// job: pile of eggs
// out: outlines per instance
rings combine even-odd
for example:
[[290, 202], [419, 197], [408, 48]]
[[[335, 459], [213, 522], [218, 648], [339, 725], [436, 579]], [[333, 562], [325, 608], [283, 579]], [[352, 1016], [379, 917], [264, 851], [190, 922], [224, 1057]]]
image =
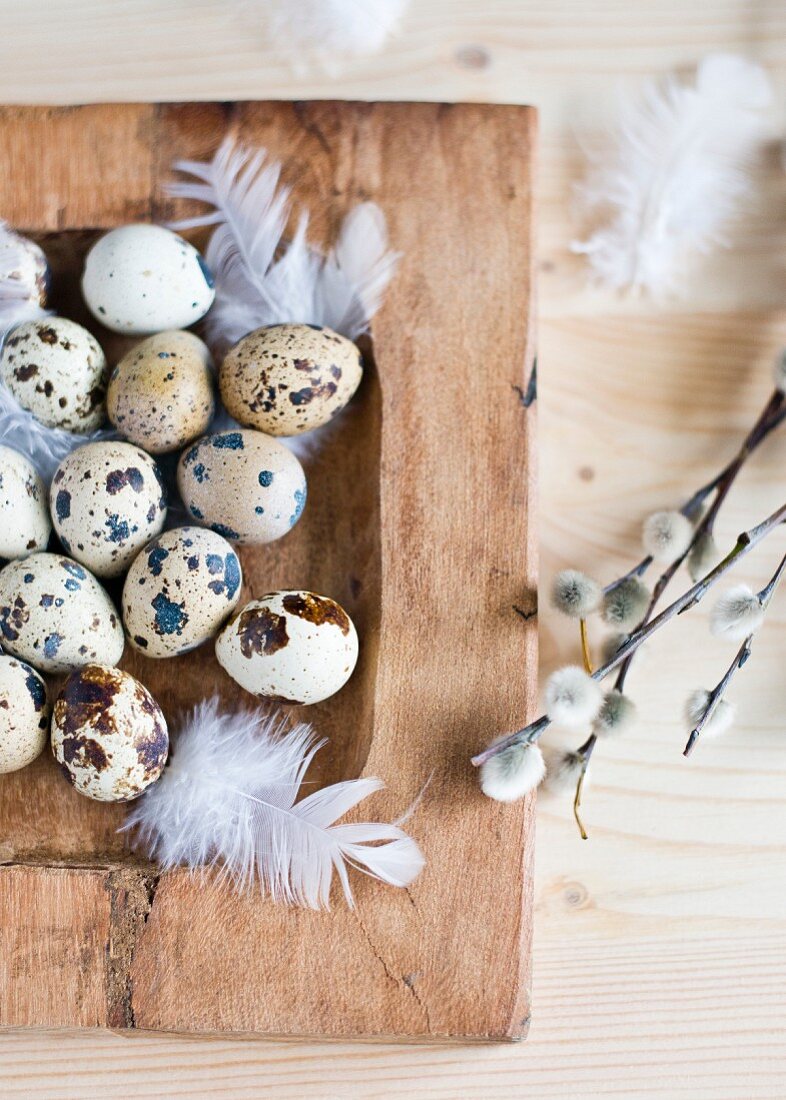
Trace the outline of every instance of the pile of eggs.
[[[127, 644], [150, 659], [171, 658], [213, 641], [218, 664], [245, 690], [256, 697], [286, 703], [317, 703], [338, 691], [353, 673], [358, 653], [356, 628], [342, 607], [328, 596], [300, 590], [269, 592], [240, 606], [243, 575], [238, 546], [269, 543], [284, 536], [299, 520], [307, 495], [306, 475], [296, 456], [279, 438], [308, 432], [327, 423], [349, 402], [362, 378], [362, 357], [354, 343], [328, 329], [296, 322], [269, 326], [253, 331], [231, 348], [216, 371], [206, 344], [187, 328], [203, 319], [215, 298], [213, 279], [199, 251], [175, 233], [154, 225], [128, 225], [98, 238], [86, 257], [81, 289], [88, 309], [103, 327], [138, 340], [111, 368], [97, 338], [72, 320], [54, 315], [16, 325], [6, 337], [0, 355], [0, 381], [28, 413], [47, 427], [87, 436], [110, 422], [113, 437], [84, 441], [63, 458], [47, 491], [31, 461], [14, 449], [0, 445], [0, 583], [0, 774], [18, 770], [37, 758], [50, 738], [53, 755], [75, 790], [95, 800], [126, 801], [137, 797], [162, 774], [169, 751], [167, 725], [162, 710], [143, 684], [117, 667]], [[188, 519], [183, 525], [171, 527], [161, 456], [177, 455], [177, 488]], [[45, 256], [35, 244], [27, 241], [25, 277], [43, 307], [48, 279]], [[211, 432], [219, 397], [238, 427]], [[46, 677], [68, 677], [53, 702]], [[118, 608], [103, 583], [122, 583]]]

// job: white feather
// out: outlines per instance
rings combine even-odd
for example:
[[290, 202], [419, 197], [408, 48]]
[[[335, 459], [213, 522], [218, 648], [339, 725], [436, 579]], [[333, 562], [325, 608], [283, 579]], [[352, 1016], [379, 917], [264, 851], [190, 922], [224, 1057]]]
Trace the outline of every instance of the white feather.
[[288, 57], [297, 72], [305, 73], [314, 61], [330, 74], [337, 75], [341, 70], [343, 61], [351, 57], [377, 54], [398, 28], [401, 18], [409, 5], [409, 0], [267, 0], [267, 31], [276, 48]]
[[277, 901], [315, 908], [328, 908], [334, 870], [350, 907], [354, 903], [347, 870], [352, 866], [393, 886], [409, 885], [425, 863], [417, 844], [397, 826], [378, 823], [336, 824], [338, 819], [383, 785], [377, 778], [361, 778], [327, 786], [297, 801], [308, 765], [321, 745], [308, 724], [300, 723], [289, 729], [280, 715], [257, 712], [220, 713], [217, 698], [201, 702], [189, 716], [175, 739], [171, 760], [161, 779], [132, 808], [123, 829], [134, 829], [140, 846], [166, 870], [184, 864], [193, 870], [216, 866], [219, 879], [227, 879], [241, 892], [257, 886]]
[[78, 434], [61, 429], [47, 427], [35, 418], [33, 414], [23, 408], [6, 386], [0, 383], [0, 443], [18, 450], [30, 459], [45, 483], [49, 485], [58, 465], [72, 450], [89, 442], [117, 437], [117, 433], [112, 430], [100, 430], [88, 435]]
[[308, 215], [303, 212], [291, 241], [283, 240], [290, 213], [290, 190], [279, 184], [280, 164], [268, 160], [266, 151], [237, 148], [230, 137], [225, 140], [210, 163], [179, 161], [174, 167], [194, 179], [169, 184], [169, 194], [205, 203], [213, 210], [175, 223], [176, 229], [215, 225], [205, 257], [216, 279], [216, 300], [206, 320], [208, 338], [218, 356], [242, 337], [262, 325], [294, 321], [328, 326], [352, 339], [366, 331], [392, 277], [399, 257], [389, 251], [384, 214], [373, 203], [361, 203], [347, 214], [335, 245], [324, 257], [307, 243]]
[[588, 153], [589, 171], [578, 193], [588, 213], [603, 221], [586, 240], [572, 244], [572, 250], [586, 254], [597, 279], [612, 289], [638, 289], [658, 293], [676, 290], [689, 253], [710, 253], [715, 246], [728, 244], [723, 233], [739, 201], [749, 190], [748, 168], [760, 133], [761, 113], [771, 100], [770, 85], [762, 68], [733, 55], [714, 54], [699, 63], [694, 86], [685, 85], [673, 76], [646, 85], [638, 102], [623, 102], [618, 130], [609, 147]]

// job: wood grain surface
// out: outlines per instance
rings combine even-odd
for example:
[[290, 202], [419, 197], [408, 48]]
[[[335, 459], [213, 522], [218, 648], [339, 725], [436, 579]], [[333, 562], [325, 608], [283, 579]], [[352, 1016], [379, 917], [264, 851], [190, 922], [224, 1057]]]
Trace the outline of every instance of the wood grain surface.
[[[411, 6], [400, 35], [381, 56], [349, 64], [337, 79], [315, 70], [296, 75], [262, 30], [255, 5], [226, 0], [173, 0], [163, 14], [157, 0], [127, 0], [122, 6], [94, 0], [0, 0], [3, 23], [0, 101], [77, 102], [87, 99], [239, 98], [471, 99], [535, 104], [541, 117], [540, 168], [537, 178], [540, 336], [539, 421], [541, 572], [545, 585], [552, 570], [575, 560], [609, 575], [635, 558], [640, 514], [651, 505], [677, 501], [728, 455], [763, 399], [771, 353], [786, 339], [786, 181], [779, 152], [786, 124], [786, 11], [780, 0], [710, 0], [691, 7], [678, 0], [644, 0], [639, 4], [577, 0], [420, 0]], [[581, 843], [565, 804], [541, 798], [538, 807], [532, 1025], [527, 1042], [512, 1046], [429, 1047], [397, 1044], [242, 1042], [64, 1032], [11, 1032], [0, 1039], [0, 1091], [15, 1098], [270, 1097], [282, 1100], [388, 1100], [392, 1097], [587, 1100], [612, 1096], [666, 1100], [782, 1100], [786, 1075], [786, 826], [782, 812], [784, 612], [781, 598], [736, 691], [744, 717], [738, 733], [687, 763], [681, 759], [681, 700], [688, 685], [716, 674], [726, 652], [708, 641], [703, 616], [685, 622], [631, 679], [646, 721], [600, 757], [585, 809], [591, 840]], [[683, 297], [662, 304], [618, 298], [587, 286], [582, 261], [567, 250], [578, 230], [571, 193], [582, 166], [577, 140], [599, 136], [614, 113], [618, 90], [674, 68], [689, 69], [707, 50], [737, 50], [764, 63], [776, 87], [762, 161], [756, 168], [753, 200], [732, 230], [732, 248], [696, 268]], [[730, 501], [724, 531], [729, 535], [774, 503], [786, 459], [786, 439], [772, 439]], [[540, 624], [543, 670], [576, 651], [543, 598]], [[770, 564], [751, 557], [749, 579], [763, 578]]]
[[[389, 788], [363, 811], [395, 820], [432, 777], [411, 827], [426, 852], [427, 870], [409, 889], [396, 891], [367, 880], [356, 884], [357, 909], [338, 903], [331, 913], [296, 912], [180, 873], [161, 876], [128, 853], [116, 831], [124, 809], [76, 798], [49, 759], [0, 781], [1, 824], [5, 848], [0, 911], [9, 949], [0, 956], [0, 1026], [72, 1025], [202, 1033], [498, 1039], [519, 1038], [527, 1027], [532, 894], [532, 807], [503, 807], [483, 799], [467, 760], [491, 728], [506, 729], [535, 707], [536, 622], [523, 622], [514, 607], [534, 601], [536, 541], [529, 517], [534, 480], [532, 415], [518, 397], [533, 362], [531, 204], [534, 112], [522, 107], [304, 103], [31, 108], [0, 110], [0, 159], [23, 163], [33, 185], [0, 190], [0, 208], [12, 224], [39, 234], [56, 257], [53, 305], [88, 324], [72, 293], [92, 231], [136, 218], [167, 220], [185, 211], [161, 197], [174, 158], [210, 158], [227, 132], [282, 159], [296, 202], [315, 211], [314, 234], [330, 237], [344, 212], [361, 197], [377, 200], [388, 216], [391, 239], [406, 259], [374, 329], [363, 390], [309, 466], [309, 504], [299, 526], [272, 547], [242, 547], [245, 600], [281, 588], [299, 587], [333, 596], [350, 612], [362, 639], [362, 658], [347, 689], [314, 708], [291, 708], [331, 740], [309, 781], [331, 781], [364, 773], [386, 777]], [[154, 693], [171, 725], [195, 702], [215, 691], [229, 708], [243, 702], [207, 645], [173, 661], [155, 661], [129, 649], [122, 663]], [[30, 819], [30, 801], [47, 808]]]

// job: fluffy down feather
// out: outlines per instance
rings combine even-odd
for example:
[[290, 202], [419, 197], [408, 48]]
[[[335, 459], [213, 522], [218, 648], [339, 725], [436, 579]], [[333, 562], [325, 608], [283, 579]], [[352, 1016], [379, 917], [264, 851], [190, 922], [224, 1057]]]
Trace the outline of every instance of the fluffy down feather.
[[342, 61], [348, 57], [377, 54], [398, 27], [401, 18], [409, 4], [409, 0], [296, 0], [268, 0], [267, 29], [273, 40], [290, 59], [296, 72], [305, 72], [312, 60], [333, 75], [340, 72]]
[[313, 908], [328, 908], [334, 870], [350, 907], [354, 903], [347, 870], [351, 866], [395, 887], [412, 883], [425, 863], [417, 844], [395, 824], [369, 823], [335, 824], [338, 819], [384, 785], [376, 778], [362, 778], [333, 784], [297, 800], [308, 766], [321, 745], [308, 724], [300, 723], [288, 730], [285, 718], [259, 711], [221, 714], [216, 697], [199, 704], [186, 720], [174, 742], [174, 749], [164, 776], [132, 807], [123, 829], [134, 829], [137, 843], [166, 870], [182, 864], [194, 870], [213, 866], [241, 892], [257, 886], [277, 901]]
[[290, 213], [290, 190], [279, 183], [281, 165], [268, 160], [266, 151], [236, 148], [232, 139], [225, 140], [210, 163], [179, 161], [174, 167], [194, 179], [175, 182], [168, 187], [171, 195], [203, 202], [213, 209], [175, 224], [176, 229], [215, 225], [205, 256], [216, 280], [216, 299], [206, 321], [209, 340], [218, 355], [253, 330], [264, 325], [292, 321], [325, 325], [352, 339], [366, 331], [382, 300], [400, 257], [389, 251], [384, 214], [374, 203], [361, 203], [347, 214], [333, 248], [324, 256], [307, 243], [308, 214], [302, 214], [290, 242], [283, 242]]
[[739, 201], [748, 191], [748, 166], [760, 132], [760, 113], [772, 99], [768, 80], [762, 68], [734, 55], [712, 54], [699, 64], [694, 85], [683, 84], [676, 76], [646, 84], [638, 101], [622, 103], [618, 128], [610, 144], [588, 153], [589, 170], [578, 195], [588, 213], [602, 222], [586, 240], [574, 243], [573, 250], [586, 254], [597, 279], [612, 289], [642, 289], [656, 294], [678, 289], [685, 266], [683, 261], [689, 253], [709, 253], [716, 246], [725, 244], [724, 229]]

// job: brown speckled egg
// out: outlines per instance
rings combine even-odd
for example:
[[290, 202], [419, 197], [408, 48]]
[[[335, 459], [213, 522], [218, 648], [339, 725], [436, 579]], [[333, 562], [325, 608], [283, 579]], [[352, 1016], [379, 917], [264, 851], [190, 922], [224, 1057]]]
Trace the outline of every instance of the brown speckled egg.
[[132, 564], [125, 582], [122, 601], [124, 625], [132, 646], [148, 656], [156, 658], [175, 656], [193, 649], [213, 637], [237, 605], [240, 595], [242, 575], [239, 559], [228, 542], [220, 535], [202, 528], [187, 526], [165, 532], [145, 547]]
[[161, 709], [146, 688], [131, 675], [116, 668], [92, 663], [70, 675], [55, 703], [51, 728], [52, 750], [65, 775], [79, 793], [98, 801], [119, 802], [135, 799], [160, 776], [167, 759], [169, 744], [167, 725]]
[[0, 570], [0, 643], [10, 654], [29, 663], [42, 672], [56, 674], [66, 673], [100, 659], [107, 664], [116, 664], [122, 656], [124, 645], [122, 625], [109, 596], [96, 579], [80, 564], [67, 557], [51, 553], [37, 553], [25, 559], [12, 562]]
[[50, 709], [46, 684], [39, 674], [30, 666], [7, 655], [1, 655], [0, 660], [0, 775], [21, 769], [37, 758], [45, 746], [48, 738]]
[[222, 399], [227, 410], [240, 423], [276, 436], [291, 436], [322, 426], [349, 402], [361, 381], [363, 366], [361, 353], [354, 343], [329, 329], [311, 325], [290, 323], [263, 327], [242, 338], [227, 354], [220, 368], [219, 382]]
[[107, 394], [108, 418], [127, 439], [154, 454], [167, 453], [181, 448], [207, 431], [214, 414], [213, 381], [210, 354], [205, 344], [193, 333], [175, 330], [151, 336], [129, 351], [111, 372]]
[[245, 605], [223, 630], [216, 641], [216, 655], [219, 663], [241, 687], [259, 697], [285, 703], [312, 704], [325, 699], [340, 690], [352, 674], [358, 657], [358, 637], [352, 621], [340, 605], [330, 598], [303, 591], [281, 591], [269, 594]]
[[47, 493], [35, 468], [27, 458], [12, 448], [0, 445], [0, 558], [11, 560], [25, 557], [37, 551], [45, 550], [51, 533], [51, 524], [47, 503]]
[[46, 426], [83, 434], [98, 429], [105, 421], [106, 360], [99, 344], [86, 329], [72, 321], [58, 317], [49, 317], [41, 320], [27, 322], [15, 327], [5, 342], [0, 360], [0, 374], [4, 383], [20, 404]]
[[50, 506], [55, 529], [65, 550], [99, 577], [116, 577], [126, 570], [141, 548], [163, 528], [167, 512], [165, 491], [160, 471], [152, 458], [136, 446], [120, 441], [99, 441], [76, 448], [63, 460], [55, 473], [50, 490]]
[[180, 494], [191, 515], [201, 523], [226, 538], [241, 543], [268, 543], [283, 536], [299, 519], [306, 501], [306, 481], [304, 472], [297, 458], [286, 446], [264, 434], [249, 430], [231, 430], [206, 436], [196, 442], [181, 456], [177, 477]]

